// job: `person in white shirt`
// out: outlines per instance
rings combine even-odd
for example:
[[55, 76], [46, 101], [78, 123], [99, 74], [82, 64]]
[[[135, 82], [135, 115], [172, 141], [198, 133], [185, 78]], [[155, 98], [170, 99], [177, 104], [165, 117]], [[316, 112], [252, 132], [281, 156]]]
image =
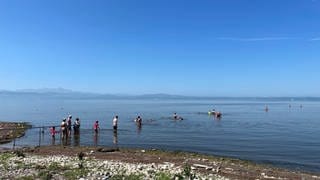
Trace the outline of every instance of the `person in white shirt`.
[[118, 116], [116, 115], [113, 119], [113, 127], [114, 131], [117, 131], [118, 121]]

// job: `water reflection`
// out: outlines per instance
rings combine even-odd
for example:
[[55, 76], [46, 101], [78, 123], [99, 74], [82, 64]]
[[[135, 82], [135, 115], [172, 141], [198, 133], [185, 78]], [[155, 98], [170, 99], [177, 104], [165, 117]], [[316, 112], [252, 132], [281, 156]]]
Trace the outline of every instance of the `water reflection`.
[[70, 146], [71, 144], [71, 137], [66, 137], [68, 138], [62, 138], [61, 140], [61, 144], [64, 146]]
[[75, 134], [74, 137], [74, 146], [80, 146], [80, 134]]
[[213, 116], [214, 118], [214, 120], [220, 121], [221, 120], [221, 116]]
[[95, 132], [93, 138], [94, 146], [98, 146], [98, 143], [99, 133]]
[[137, 129], [137, 134], [140, 134], [142, 129], [142, 123], [140, 122], [141, 123], [136, 123]]
[[113, 133], [113, 144], [117, 146], [118, 144], [118, 135], [116, 129]]
[[55, 137], [52, 137], [51, 141], [51, 145], [55, 145]]

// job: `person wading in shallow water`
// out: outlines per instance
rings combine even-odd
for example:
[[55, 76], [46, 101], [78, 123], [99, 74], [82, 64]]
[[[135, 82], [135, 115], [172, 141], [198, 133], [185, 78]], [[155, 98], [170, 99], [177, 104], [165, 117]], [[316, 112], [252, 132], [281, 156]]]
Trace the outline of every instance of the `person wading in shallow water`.
[[76, 121], [75, 121], [73, 126], [74, 130], [74, 134], [77, 135], [80, 133], [80, 119], [78, 118], [76, 118]]
[[139, 115], [137, 118], [136, 117], [134, 121], [138, 124], [141, 124], [142, 123], [142, 119]]
[[93, 126], [93, 128], [96, 134], [97, 133], [98, 133], [100, 128], [99, 125], [99, 121], [96, 121]]
[[117, 131], [118, 125], [118, 116], [116, 115], [113, 119], [113, 130], [116, 131]]
[[140, 133], [142, 126], [142, 119], [139, 115], [138, 117], [134, 119], [135, 124], [136, 122], [138, 133]]
[[216, 111], [214, 115], [215, 118], [220, 119], [222, 115], [223, 114], [219, 111]]
[[68, 136], [67, 131], [67, 126], [66, 119], [63, 119], [60, 126], [61, 130], [61, 137], [64, 138]]
[[50, 133], [52, 138], [54, 139], [55, 138], [55, 134], [58, 132], [55, 130], [55, 126], [52, 126], [50, 129]]
[[71, 132], [72, 122], [72, 115], [69, 115], [67, 121], [67, 130], [68, 136], [71, 136]]
[[173, 114], [173, 119], [176, 120], [182, 120], [184, 119], [180, 116], [178, 116], [176, 112]]

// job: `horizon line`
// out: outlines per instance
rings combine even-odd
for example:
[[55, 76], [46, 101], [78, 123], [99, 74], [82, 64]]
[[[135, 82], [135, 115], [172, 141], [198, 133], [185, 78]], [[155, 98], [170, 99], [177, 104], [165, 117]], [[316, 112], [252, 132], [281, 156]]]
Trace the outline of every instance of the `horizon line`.
[[[79, 93], [86, 94], [92, 94], [99, 95], [104, 96], [102, 95], [121, 96], [128, 96], [132, 97], [139, 96], [150, 96], [154, 95], [155, 96], [159, 95], [172, 96], [182, 97], [209, 98], [320, 98], [320, 96], [318, 95], [296, 95], [292, 96], [284, 95], [261, 95], [251, 96], [231, 95], [183, 95], [179, 94], [163, 93], [144, 93], [138, 94], [118, 93], [108, 93], [104, 92], [102, 93], [94, 92], [90, 92], [76, 91], [68, 89], [60, 88], [42, 88], [38, 89], [24, 89], [8, 90], [0, 89], [0, 93], [3, 92], [25, 93], [44, 94], [48, 93], [65, 94]], [[55, 90], [59, 89], [63, 90], [59, 92], [55, 91], [48, 91], [44, 92], [38, 91], [37, 93], [37, 90], [44, 90], [42, 89], [51, 90]], [[30, 90], [31, 91], [26, 91], [26, 90]]]

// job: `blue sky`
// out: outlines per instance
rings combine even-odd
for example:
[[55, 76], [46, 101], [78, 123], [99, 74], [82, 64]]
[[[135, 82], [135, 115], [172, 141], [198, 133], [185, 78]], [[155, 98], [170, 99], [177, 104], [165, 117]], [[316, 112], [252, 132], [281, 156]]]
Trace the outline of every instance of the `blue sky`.
[[163, 93], [187, 95], [212, 96], [320, 96], [320, 20], [320, 0], [222, 0], [218, 1], [158, 0], [141, 0], [137, 1], [127, 0], [86, 1], [82, 0], [54, 1], [35, 1], [1, 0], [0, 5], [0, 89], [13, 90], [31, 88], [53, 88], [60, 87], [77, 91], [108, 93], [143, 94], [152, 93]]

